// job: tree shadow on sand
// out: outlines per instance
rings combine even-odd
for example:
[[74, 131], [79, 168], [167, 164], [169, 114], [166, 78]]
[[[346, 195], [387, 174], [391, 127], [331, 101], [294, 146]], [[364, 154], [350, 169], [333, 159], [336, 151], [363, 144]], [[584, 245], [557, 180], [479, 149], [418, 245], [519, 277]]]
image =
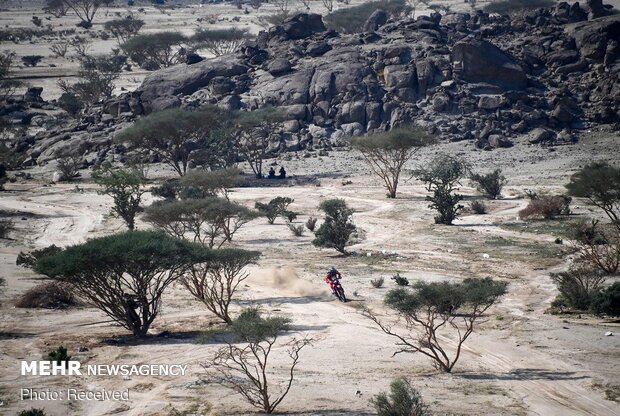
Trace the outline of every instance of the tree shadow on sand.
[[277, 411], [271, 414], [278, 415], [285, 415], [308, 416], [369, 416], [377, 414], [364, 411], [355, 411], [344, 409], [318, 409], [316, 410], [297, 411], [289, 412], [279, 412]]
[[473, 372], [471, 373], [456, 373], [453, 375], [470, 380], [494, 380], [507, 381], [548, 380], [552, 381], [563, 380], [578, 380], [591, 378], [588, 376], [582, 375], [578, 375], [574, 372], [564, 371], [555, 371], [543, 369], [524, 368], [522, 369], [516, 369], [506, 373]]

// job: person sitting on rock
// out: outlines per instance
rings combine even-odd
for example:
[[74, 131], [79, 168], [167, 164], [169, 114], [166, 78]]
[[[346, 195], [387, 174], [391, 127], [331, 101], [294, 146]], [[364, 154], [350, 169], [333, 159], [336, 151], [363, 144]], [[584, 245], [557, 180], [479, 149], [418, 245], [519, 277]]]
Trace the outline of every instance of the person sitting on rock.
[[275, 169], [272, 167], [271, 167], [268, 173], [268, 179], [272, 179], [276, 178]]
[[286, 172], [283, 166], [282, 166], [279, 171], [279, 177], [277, 178], [281, 179], [285, 179], [286, 177]]

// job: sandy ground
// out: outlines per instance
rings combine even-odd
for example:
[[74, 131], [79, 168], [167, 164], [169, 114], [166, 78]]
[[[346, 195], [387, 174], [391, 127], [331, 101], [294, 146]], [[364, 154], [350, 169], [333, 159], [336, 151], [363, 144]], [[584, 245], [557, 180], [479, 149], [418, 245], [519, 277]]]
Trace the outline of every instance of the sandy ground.
[[[297, 223], [318, 215], [317, 204], [327, 198], [342, 197], [355, 209], [354, 220], [365, 237], [351, 248], [373, 256], [339, 257], [335, 252], [313, 248], [310, 234], [294, 238], [280, 218], [273, 226], [259, 218], [240, 230], [234, 246], [259, 250], [264, 254], [240, 293], [240, 306], [258, 305], [267, 313], [291, 317], [294, 326], [289, 335], [313, 337], [315, 343], [304, 351], [293, 388], [278, 410], [285, 415], [372, 415], [369, 397], [385, 389], [395, 376], [408, 376], [436, 414], [481, 415], [619, 415], [620, 404], [606, 399], [603, 386], [620, 386], [620, 325], [587, 316], [555, 316], [544, 313], [557, 293], [548, 273], [566, 267], [571, 247], [553, 244], [561, 229], [593, 212], [577, 201], [573, 216], [566, 221], [525, 223], [514, 218], [525, 204], [524, 189], [559, 193], [573, 170], [594, 159], [618, 160], [620, 139], [596, 131], [576, 145], [559, 147], [552, 151], [519, 143], [514, 148], [487, 152], [473, 152], [469, 143], [451, 143], [426, 149], [410, 167], [414, 167], [440, 151], [467, 157], [477, 169], [501, 166], [509, 180], [503, 200], [489, 202], [491, 214], [483, 216], [463, 215], [453, 227], [433, 225], [423, 186], [413, 179], [403, 184], [397, 200], [386, 200], [382, 189], [355, 152], [331, 152], [328, 157], [303, 159], [287, 154], [280, 161], [292, 175], [319, 175], [321, 185], [235, 189], [231, 197], [249, 206], [279, 195], [296, 199], [291, 208], [300, 213]], [[120, 221], [109, 216], [110, 198], [96, 194], [96, 188], [86, 180], [70, 185], [48, 184], [49, 172], [35, 172], [34, 182], [10, 184], [0, 199], [1, 212], [14, 218], [17, 226], [11, 240], [0, 240], [0, 275], [9, 281], [2, 300], [0, 331], [0, 414], [13, 415], [18, 408], [43, 407], [52, 415], [158, 415], [181, 414], [250, 415], [254, 411], [236, 395], [208, 381], [201, 365], [213, 355], [219, 345], [197, 343], [197, 334], [218, 324], [181, 286], [173, 286], [164, 297], [163, 311], [150, 332], [172, 331], [172, 338], [152, 338], [140, 344], [111, 345], [106, 340], [128, 334], [121, 328], [111, 325], [100, 311], [87, 307], [61, 311], [17, 309], [11, 305], [18, 295], [40, 281], [31, 271], [14, 266], [18, 251], [51, 244], [68, 245], [123, 229]], [[509, 290], [502, 302], [491, 310], [469, 341], [453, 375], [441, 374], [422, 355], [392, 355], [396, 350], [393, 341], [359, 313], [356, 307], [363, 304], [384, 315], [380, 299], [395, 284], [388, 278], [397, 272], [411, 279], [437, 280], [492, 276], [509, 282]], [[19, 360], [38, 359], [62, 343], [75, 357], [88, 364], [186, 364], [191, 367], [186, 377], [36, 377], [20, 377]], [[91, 389], [130, 389], [130, 401], [50, 402], [19, 401], [18, 390], [29, 387], [57, 389], [70, 386]], [[331, 264], [344, 273], [343, 284], [352, 302], [343, 305], [330, 297], [321, 277]], [[279, 369], [286, 355], [284, 345], [277, 344], [273, 361]], [[370, 280], [381, 276], [387, 280], [383, 289], [371, 288]], [[477, 193], [467, 186], [462, 189], [469, 202]], [[397, 256], [384, 258], [380, 251], [397, 252]], [[152, 168], [153, 175], [164, 176], [165, 170]], [[605, 331], [614, 331], [617, 336], [605, 337]], [[449, 343], [451, 333], [441, 335]], [[78, 354], [79, 346], [89, 350]], [[149, 227], [139, 221], [139, 228]]]

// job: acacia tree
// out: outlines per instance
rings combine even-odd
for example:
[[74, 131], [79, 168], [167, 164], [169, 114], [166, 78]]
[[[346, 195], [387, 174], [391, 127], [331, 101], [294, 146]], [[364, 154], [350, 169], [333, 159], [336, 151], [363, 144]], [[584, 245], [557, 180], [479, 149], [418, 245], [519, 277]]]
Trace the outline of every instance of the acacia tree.
[[20, 86], [21, 82], [12, 78], [11, 67], [15, 58], [16, 54], [13, 52], [5, 51], [0, 54], [0, 96], [6, 96], [10, 95], [14, 93], [16, 88]]
[[102, 0], [64, 0], [67, 7], [75, 12], [77, 16], [81, 19], [80, 26], [88, 29], [88, 28], [92, 27], [92, 22], [97, 11], [102, 6], [103, 2]]
[[236, 168], [228, 168], [209, 171], [203, 170], [194, 170], [189, 172], [178, 180], [182, 190], [187, 194], [197, 194], [204, 197], [217, 196], [228, 199], [231, 190], [239, 181], [240, 170]]
[[100, 170], [93, 173], [93, 177], [98, 185], [104, 187], [99, 193], [108, 195], [112, 197], [114, 201], [112, 212], [123, 220], [130, 231], [135, 229], [135, 217], [140, 208], [141, 199], [146, 190], [144, 187], [147, 181], [144, 171], [136, 167], [128, 169], [113, 169], [108, 166]]
[[179, 52], [182, 44], [186, 41], [186, 37], [180, 32], [157, 32], [152, 33], [136, 35], [127, 40], [122, 46], [123, 51], [128, 55], [130, 59], [140, 66], [148, 70], [156, 70], [164, 67], [168, 67], [178, 62], [181, 56]]
[[138, 33], [145, 23], [142, 19], [135, 18], [132, 14], [124, 18], [108, 21], [104, 24], [104, 28], [112, 33], [117, 39], [118, 43], [121, 47], [132, 37], [138, 34]]
[[81, 244], [69, 247], [58, 253], [38, 259], [34, 267], [35, 271], [56, 280], [70, 284], [76, 292], [105, 313], [116, 322], [133, 333], [136, 337], [145, 337], [150, 326], [160, 311], [162, 294], [168, 286], [185, 274], [192, 265], [198, 263], [208, 263], [213, 257], [212, 252], [202, 246], [170, 237], [160, 232], [142, 231], [134, 231], [93, 239]]
[[198, 49], [205, 49], [216, 56], [238, 52], [239, 47], [249, 38], [248, 30], [235, 28], [217, 29], [210, 29], [210, 30], [199, 28], [190, 39], [191, 43]]
[[239, 249], [220, 249], [215, 251], [215, 259], [207, 264], [194, 265], [189, 272], [181, 279], [182, 283], [196, 299], [200, 300], [210, 311], [229, 325], [233, 323], [230, 313], [230, 306], [240, 284], [248, 278], [249, 274], [244, 270], [248, 265], [256, 263], [262, 253], [255, 251], [250, 251]]
[[231, 242], [236, 232], [244, 225], [258, 216], [258, 214], [244, 206], [223, 198], [212, 197], [208, 198], [171, 201], [154, 204], [147, 208], [144, 219], [160, 228], [170, 235], [179, 238], [187, 238], [188, 233], [192, 241], [211, 248], [215, 246], [220, 247], [227, 242]]
[[153, 113], [140, 119], [136, 123], [119, 134], [116, 139], [117, 142], [128, 142], [131, 147], [154, 153], [165, 163], [170, 166], [181, 176], [185, 175], [189, 162], [199, 150], [207, 139], [210, 131], [218, 127], [219, 123], [220, 112], [212, 107], [204, 107], [200, 110], [194, 111], [187, 111], [179, 109], [169, 109]]
[[570, 182], [566, 185], [569, 195], [584, 198], [592, 205], [601, 209], [611, 221], [611, 229], [607, 230], [603, 227], [598, 226], [598, 221], [593, 221], [590, 233], [593, 237], [598, 234], [599, 238], [587, 238], [575, 241], [575, 245], [582, 259], [607, 273], [616, 273], [620, 268], [620, 169], [612, 166], [605, 162], [595, 162], [586, 166], [572, 176]]
[[352, 233], [357, 229], [353, 223], [351, 218], [353, 213], [352, 209], [348, 207], [343, 199], [332, 199], [321, 202], [319, 209], [325, 212], [325, 219], [323, 223], [315, 233], [316, 238], [311, 243], [317, 247], [332, 248], [347, 256], [346, 246]]
[[374, 174], [380, 177], [388, 191], [387, 198], [396, 198], [397, 187], [401, 176], [402, 170], [406, 162], [410, 160], [423, 146], [430, 144], [433, 140], [422, 129], [415, 127], [408, 127], [406, 128], [397, 128], [383, 133], [356, 137], [351, 140], [351, 143], [354, 148], [360, 151], [365, 160], [370, 166]]
[[620, 169], [612, 166], [605, 162], [595, 162], [586, 166], [572, 176], [569, 183], [565, 186], [570, 196], [585, 198], [590, 204], [603, 210], [618, 230], [620, 230]]
[[43, 10], [46, 13], [51, 13], [54, 17], [58, 18], [66, 15], [68, 10], [67, 4], [65, 0], [46, 0]]
[[311, 344], [312, 340], [308, 339], [297, 339], [293, 338], [287, 343], [290, 360], [286, 370], [284, 382], [277, 385], [278, 391], [274, 394], [274, 387], [272, 370], [269, 359], [281, 332], [287, 329], [290, 321], [286, 318], [280, 317], [270, 317], [264, 318], [257, 309], [249, 309], [242, 312], [230, 328], [234, 337], [234, 341], [225, 341], [226, 345], [219, 350], [211, 361], [202, 365], [208, 372], [217, 377], [219, 383], [241, 395], [249, 404], [268, 414], [273, 413], [289, 392], [295, 376], [295, 370], [300, 358], [300, 351], [306, 346]]
[[285, 215], [288, 211], [288, 206], [295, 201], [291, 198], [287, 197], [276, 197], [269, 201], [267, 204], [259, 202], [255, 202], [255, 207], [259, 213], [267, 218], [269, 224], [274, 224], [276, 218]]
[[[431, 359], [436, 369], [450, 373], [460, 357], [463, 344], [472, 333], [476, 323], [490, 307], [496, 303], [506, 292], [507, 283], [494, 281], [490, 278], [482, 279], [466, 279], [461, 283], [438, 282], [419, 282], [413, 286], [413, 291], [402, 288], [392, 289], [385, 297], [384, 302], [387, 307], [395, 311], [397, 315], [397, 322], [402, 319], [407, 333], [402, 333], [394, 329], [395, 325], [385, 323], [372, 311], [365, 309], [362, 314], [376, 323], [383, 332], [396, 339], [396, 344], [399, 348], [392, 356], [402, 353], [420, 353]], [[451, 332], [456, 342], [456, 349], [451, 355], [447, 343], [441, 335]]]
[[65, 93], [70, 94], [78, 98], [81, 103], [92, 105], [100, 101], [111, 97], [115, 87], [115, 82], [118, 78], [122, 69], [126, 62], [126, 57], [122, 56], [102, 56], [94, 57], [85, 55], [80, 58], [80, 69], [78, 73], [79, 81], [73, 84], [70, 84], [63, 80], [58, 81], [58, 85]]
[[414, 174], [417, 178], [425, 183], [427, 191], [433, 192], [433, 196], [427, 196], [426, 200], [430, 202], [429, 208], [439, 211], [435, 217], [435, 223], [440, 224], [452, 225], [453, 221], [458, 217], [460, 210], [464, 207], [458, 203], [463, 199], [462, 195], [456, 193], [461, 180], [469, 169], [467, 164], [461, 160], [447, 155], [443, 155], [436, 158], [432, 161], [429, 168], [421, 169], [417, 169]]
[[240, 156], [247, 161], [250, 167], [258, 179], [263, 178], [262, 168], [263, 160], [266, 158], [270, 139], [278, 127], [282, 120], [282, 115], [275, 109], [271, 107], [261, 109], [252, 111], [240, 111], [235, 114], [233, 120], [235, 135], [235, 147]]

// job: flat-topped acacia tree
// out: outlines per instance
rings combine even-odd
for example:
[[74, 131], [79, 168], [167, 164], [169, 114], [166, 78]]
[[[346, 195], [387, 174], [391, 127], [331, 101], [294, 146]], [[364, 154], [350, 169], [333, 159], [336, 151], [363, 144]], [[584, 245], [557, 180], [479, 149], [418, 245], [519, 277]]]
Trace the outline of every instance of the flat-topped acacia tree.
[[208, 106], [196, 111], [187, 111], [179, 109], [168, 109], [150, 114], [140, 119], [132, 126], [121, 132], [116, 138], [116, 142], [128, 142], [131, 147], [154, 153], [165, 163], [173, 168], [175, 172], [182, 176], [187, 172], [188, 163], [194, 154], [200, 150], [208, 139], [209, 133], [219, 127], [221, 116], [220, 111], [213, 107]]
[[81, 244], [71, 246], [55, 254], [37, 259], [34, 270], [55, 280], [68, 283], [75, 289], [76, 293], [86, 299], [123, 327], [131, 331], [136, 337], [145, 337], [150, 326], [160, 311], [162, 294], [168, 286], [181, 277], [195, 264], [205, 264], [212, 261], [217, 254], [201, 245], [170, 237], [163, 233], [150, 231], [132, 231], [93, 239]]
[[565, 185], [570, 196], [586, 198], [588, 203], [603, 210], [616, 228], [620, 231], [620, 168], [612, 166], [606, 162], [594, 162], [584, 167], [571, 176], [570, 182]]
[[475, 325], [490, 307], [497, 303], [506, 292], [507, 283], [490, 279], [469, 278], [459, 282], [419, 282], [413, 285], [413, 290], [402, 288], [393, 289], [386, 294], [384, 302], [387, 307], [396, 313], [397, 319], [404, 322], [404, 330], [395, 329], [394, 323], [387, 323], [367, 308], [362, 313], [376, 324], [386, 334], [394, 338], [398, 349], [393, 355], [401, 353], [420, 353], [431, 359], [434, 367], [449, 374], [460, 358], [463, 344], [473, 332]]
[[387, 198], [396, 198], [397, 187], [401, 176], [404, 165], [423, 147], [432, 143], [435, 140], [431, 137], [419, 127], [402, 127], [393, 129], [387, 132], [356, 137], [351, 140], [351, 144], [355, 149], [359, 150], [375, 175], [379, 176], [388, 192]]

